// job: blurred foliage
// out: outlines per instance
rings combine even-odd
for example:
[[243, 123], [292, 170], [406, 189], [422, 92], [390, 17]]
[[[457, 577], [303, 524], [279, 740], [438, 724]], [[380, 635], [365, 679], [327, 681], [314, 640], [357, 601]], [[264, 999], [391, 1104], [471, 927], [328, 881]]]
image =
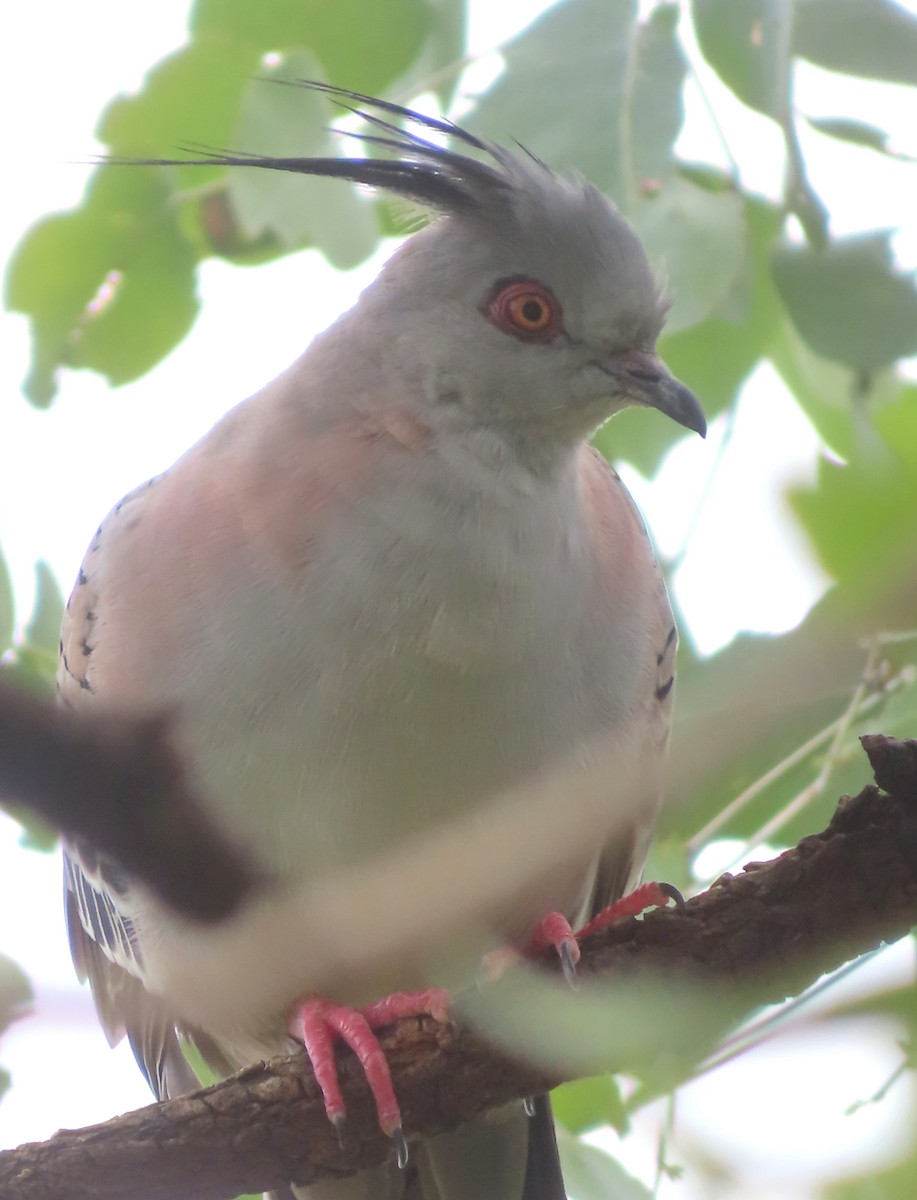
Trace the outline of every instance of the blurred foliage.
[[[760, 363], [771, 363], [828, 450], [812, 486], [792, 491], [792, 511], [834, 585], [799, 628], [781, 637], [743, 636], [705, 662], [682, 647], [672, 777], [650, 871], [687, 886], [696, 852], [721, 836], [780, 847], [825, 824], [840, 793], [858, 791], [870, 775], [856, 738], [865, 730], [917, 736], [917, 388], [895, 370], [899, 359], [917, 353], [917, 288], [895, 263], [884, 228], [839, 239], [831, 235], [832, 196], [815, 193], [797, 134], [800, 122], [847, 149], [852, 173], [868, 174], [870, 155], [915, 160], [890, 146], [887, 132], [849, 112], [814, 117], [798, 111], [792, 86], [798, 60], [868, 79], [917, 86], [917, 20], [889, 0], [712, 0], [657, 4], [641, 23], [635, 0], [561, 0], [501, 48], [506, 69], [475, 101], [463, 123], [487, 138], [518, 140], [556, 168], [580, 170], [613, 197], [667, 273], [675, 304], [660, 349], [677, 375], [702, 396], [709, 418], [733, 411], [742, 385]], [[149, 371], [189, 331], [197, 314], [196, 267], [212, 255], [250, 266], [315, 245], [339, 266], [360, 262], [393, 227], [387, 200], [367, 207], [345, 183], [209, 167], [176, 167], [96, 170], [79, 208], [45, 217], [23, 236], [6, 276], [6, 303], [32, 321], [34, 355], [25, 393], [35, 405], [51, 404], [62, 368], [91, 368], [118, 385]], [[188, 44], [151, 68], [138, 93], [114, 98], [99, 120], [98, 135], [114, 157], [170, 157], [183, 145], [294, 155], [336, 153], [326, 127], [340, 114], [324, 96], [275, 83], [313, 77], [404, 102], [432, 90], [445, 111], [461, 79], [465, 13], [462, 0], [337, 0], [198, 1], [191, 6]], [[555, 1095], [562, 1147], [573, 1193], [579, 1197], [645, 1197], [649, 1192], [579, 1135], [606, 1124], [626, 1133], [632, 1109], [695, 1072], [717, 1024], [714, 999], [681, 997], [681, 1018], [654, 1019], [655, 1003], [636, 1002], [643, 1021], [621, 1008], [620, 1023], [633, 1022], [635, 1042], [660, 1048], [632, 1069], [643, 1081], [624, 1092], [607, 1075], [564, 1086]], [[788, 167], [779, 203], [748, 192], [740, 180], [745, 147], [727, 147], [727, 166], [683, 160], [675, 151], [684, 116], [684, 89], [699, 69], [681, 19], [692, 19], [701, 56], [736, 99], [774, 122], [785, 141]], [[3, 671], [42, 689], [52, 680], [61, 598], [50, 572], [39, 564], [36, 608], [16, 633], [9, 576], [0, 557], [0, 648]], [[683, 430], [628, 411], [596, 436], [601, 450], [652, 475]], [[832, 1186], [831, 1200], [887, 1200], [915, 1194], [917, 1142], [911, 1156], [887, 1173]], [[888, 991], [868, 1003], [914, 1030], [913, 996]], [[12, 1009], [2, 998], [14, 973], [0, 960], [0, 1028]], [[598, 1045], [602, 1015], [591, 1014]]]
[[[26, 1013], [32, 994], [28, 981], [17, 965], [0, 952], [0, 1037], [9, 1026], [19, 1017]], [[10, 1083], [10, 1074], [0, 1067], [0, 1102]]]

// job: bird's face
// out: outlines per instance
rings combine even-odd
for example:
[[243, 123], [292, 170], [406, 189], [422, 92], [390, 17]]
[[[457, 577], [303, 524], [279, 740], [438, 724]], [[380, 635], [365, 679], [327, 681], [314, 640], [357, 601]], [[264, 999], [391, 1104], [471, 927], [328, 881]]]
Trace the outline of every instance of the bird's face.
[[667, 306], [637, 236], [604, 198], [579, 181], [562, 185], [552, 176], [550, 189], [540, 194], [534, 186], [521, 193], [526, 204], [507, 205], [490, 213], [448, 217], [414, 236], [379, 279], [389, 307], [397, 289], [384, 285], [388, 272], [407, 294], [424, 296], [409, 331], [403, 331], [423, 367], [428, 403], [464, 406], [477, 422], [498, 426], [511, 437], [567, 445], [588, 436], [606, 419], [631, 403], [655, 408], [688, 428], [704, 434], [706, 424], [698, 401], [671, 373], [654, 351]]

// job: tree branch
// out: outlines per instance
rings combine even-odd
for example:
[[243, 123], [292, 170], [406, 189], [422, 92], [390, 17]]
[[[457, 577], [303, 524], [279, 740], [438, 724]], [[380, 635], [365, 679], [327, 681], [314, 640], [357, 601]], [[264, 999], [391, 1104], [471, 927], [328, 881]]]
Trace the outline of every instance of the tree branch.
[[[581, 974], [609, 977], [616, 985], [644, 976], [715, 983], [718, 995], [732, 997], [725, 1020], [796, 993], [827, 971], [907, 932], [917, 921], [917, 743], [872, 737], [862, 739], [878, 779], [888, 794], [871, 785], [853, 799], [843, 798], [829, 826], [773, 861], [748, 867], [736, 877], [726, 876], [680, 911], [669, 910], [611, 927], [584, 942]], [[349, 1146], [339, 1148], [324, 1115], [316, 1086], [302, 1055], [251, 1068], [210, 1089], [147, 1108], [84, 1130], [61, 1132], [47, 1142], [0, 1154], [0, 1195], [10, 1200], [230, 1200], [240, 1192], [268, 1190], [292, 1179], [306, 1184], [380, 1163], [392, 1149], [376, 1128], [371, 1101], [358, 1069], [347, 1054], [339, 1058], [348, 1110]], [[506, 1057], [467, 1029], [440, 1025], [431, 1019], [407, 1019], [394, 1024], [380, 1039], [390, 1062], [408, 1132], [431, 1136], [496, 1105], [542, 1091], [571, 1076], [569, 1071], [527, 1067]], [[495, 988], [512, 987], [511, 974]]]

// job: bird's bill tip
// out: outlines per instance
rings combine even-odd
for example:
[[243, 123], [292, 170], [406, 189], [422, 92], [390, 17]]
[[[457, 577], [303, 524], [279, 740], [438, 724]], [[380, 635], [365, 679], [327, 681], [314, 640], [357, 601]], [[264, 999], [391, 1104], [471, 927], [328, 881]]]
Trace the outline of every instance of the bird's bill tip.
[[659, 356], [651, 352], [633, 350], [617, 356], [616, 372], [632, 402], [656, 409], [684, 427], [705, 437], [707, 429], [706, 419], [700, 402], [691, 390], [675, 378]]

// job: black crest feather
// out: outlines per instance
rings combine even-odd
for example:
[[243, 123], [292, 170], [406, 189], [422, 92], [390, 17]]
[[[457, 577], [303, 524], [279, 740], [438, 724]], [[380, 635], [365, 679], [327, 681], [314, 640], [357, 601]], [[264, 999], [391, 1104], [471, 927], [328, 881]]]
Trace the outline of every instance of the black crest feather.
[[[282, 171], [343, 179], [381, 189], [444, 211], [460, 211], [478, 206], [483, 195], [503, 190], [511, 184], [512, 156], [495, 144], [487, 142], [450, 121], [425, 115], [388, 101], [311, 80], [267, 80], [287, 86], [303, 87], [330, 96], [340, 107], [364, 120], [374, 132], [336, 131], [342, 135], [359, 140], [362, 144], [391, 152], [396, 158], [376, 158], [276, 157], [247, 152], [229, 152], [196, 149], [197, 156], [179, 159], [159, 158], [104, 159], [106, 163], [116, 165], [219, 165]], [[415, 131], [416, 127], [439, 133], [490, 158], [490, 163], [435, 143]], [[405, 122], [406, 128], [386, 118], [396, 118]]]

